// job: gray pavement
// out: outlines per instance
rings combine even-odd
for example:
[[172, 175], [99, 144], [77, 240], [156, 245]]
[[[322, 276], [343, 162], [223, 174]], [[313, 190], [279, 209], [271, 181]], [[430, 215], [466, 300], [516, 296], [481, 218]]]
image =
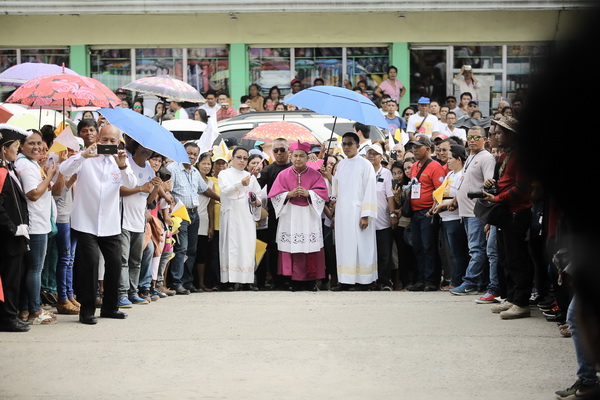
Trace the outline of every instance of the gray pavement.
[[575, 381], [576, 363], [571, 341], [560, 336], [557, 325], [546, 321], [537, 308], [528, 319], [505, 321], [489, 311], [489, 305], [478, 305], [473, 302], [475, 296], [456, 297], [447, 293], [373, 292], [232, 292], [221, 292], [172, 297], [128, 310], [129, 318], [124, 321], [101, 319], [95, 327], [77, 323], [77, 316], [59, 316], [59, 324], [48, 326], [35, 326], [26, 334], [0, 333], [0, 399], [529, 399], [554, 399], [554, 391], [568, 387]]

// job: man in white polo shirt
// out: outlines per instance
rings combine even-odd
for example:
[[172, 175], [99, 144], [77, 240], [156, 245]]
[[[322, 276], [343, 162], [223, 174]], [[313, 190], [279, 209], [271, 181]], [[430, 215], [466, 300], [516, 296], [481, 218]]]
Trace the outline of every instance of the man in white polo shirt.
[[119, 210], [119, 187], [134, 188], [136, 181], [132, 169], [128, 164], [125, 150], [118, 150], [117, 155], [97, 155], [97, 145], [119, 145], [121, 133], [114, 125], [106, 125], [100, 131], [97, 142], [89, 146], [85, 151], [68, 159], [60, 165], [60, 172], [67, 176], [78, 174], [77, 190], [74, 197], [71, 225], [78, 241], [74, 265], [74, 287], [77, 294], [77, 300], [81, 303], [79, 321], [85, 324], [97, 324], [95, 315], [99, 249], [105, 258], [104, 297], [100, 316], [107, 318], [125, 319], [127, 314], [118, 311], [118, 288], [121, 265], [121, 239], [120, 241], [121, 225]]
[[128, 156], [129, 164], [133, 171], [136, 179], [136, 186], [131, 188], [120, 187], [122, 220], [121, 242], [122, 248], [122, 264], [119, 288], [119, 308], [128, 308], [135, 304], [147, 304], [149, 303], [138, 295], [138, 288], [142, 258], [145, 231], [146, 227], [146, 210], [148, 202], [152, 202], [157, 196], [161, 181], [147, 161], [153, 151], [146, 148], [131, 139], [126, 139], [127, 149], [131, 152]]
[[418, 112], [409, 117], [407, 124], [407, 131], [410, 141], [415, 141], [415, 134], [425, 134], [432, 141], [439, 133], [439, 119], [434, 115], [429, 113], [430, 99], [426, 97], [421, 97], [418, 101]]

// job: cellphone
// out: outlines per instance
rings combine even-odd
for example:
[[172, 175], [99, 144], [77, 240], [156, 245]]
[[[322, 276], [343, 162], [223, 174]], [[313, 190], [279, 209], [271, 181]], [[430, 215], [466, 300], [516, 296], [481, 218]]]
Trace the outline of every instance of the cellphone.
[[118, 149], [117, 145], [106, 145], [98, 144], [97, 147], [97, 154], [113, 155], [118, 153]]

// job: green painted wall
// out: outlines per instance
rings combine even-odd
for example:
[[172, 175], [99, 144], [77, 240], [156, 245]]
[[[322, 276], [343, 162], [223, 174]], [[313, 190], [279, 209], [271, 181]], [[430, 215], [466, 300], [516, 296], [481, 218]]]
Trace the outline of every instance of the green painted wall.
[[248, 53], [246, 45], [243, 43], [234, 43], [230, 45], [229, 58], [229, 68], [230, 78], [229, 82], [230, 96], [233, 102], [233, 106], [237, 109], [239, 108], [241, 96], [247, 94], [249, 83], [249, 68]]
[[73, 70], [81, 75], [90, 76], [91, 72], [90, 67], [90, 58], [88, 52], [88, 46], [84, 45], [70, 45], [70, 63], [69, 68]]

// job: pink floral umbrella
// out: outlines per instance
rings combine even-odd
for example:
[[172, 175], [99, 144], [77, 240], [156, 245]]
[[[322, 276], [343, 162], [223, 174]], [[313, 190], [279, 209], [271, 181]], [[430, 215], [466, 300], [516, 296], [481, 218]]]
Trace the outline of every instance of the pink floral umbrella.
[[77, 75], [63, 74], [57, 74], [38, 77], [26, 82], [11, 95], [6, 101], [8, 103], [16, 103], [25, 105], [32, 108], [35, 107], [55, 109], [71, 110], [82, 107], [88, 107], [111, 108], [120, 105], [121, 101], [110, 89], [100, 82], [92, 78]]
[[270, 142], [278, 138], [284, 138], [291, 142], [299, 141], [302, 142], [307, 142], [311, 144], [319, 144], [319, 143], [310, 130], [298, 124], [290, 122], [279, 121], [262, 124], [248, 132], [244, 137], [244, 139]]
[[200, 103], [205, 101], [205, 98], [192, 86], [178, 79], [166, 75], [164, 76], [158, 76], [141, 78], [129, 83], [122, 88], [124, 89], [157, 96], [159, 97], [170, 99], [179, 102], [183, 102]]

